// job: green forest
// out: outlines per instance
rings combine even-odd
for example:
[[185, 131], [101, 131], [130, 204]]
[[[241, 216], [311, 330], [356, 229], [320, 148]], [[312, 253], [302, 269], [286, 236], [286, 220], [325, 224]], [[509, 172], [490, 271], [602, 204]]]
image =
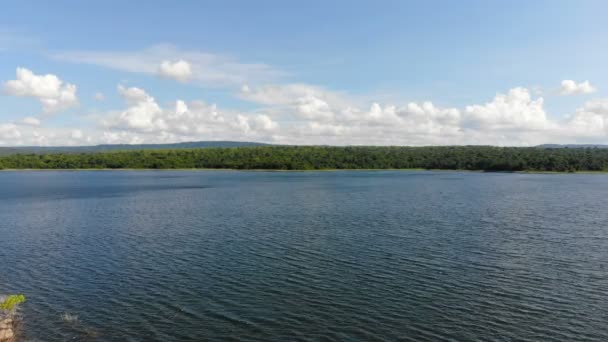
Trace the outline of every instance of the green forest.
[[456, 170], [501, 171], [550, 171], [565, 172], [588, 171], [608, 171], [608, 149], [598, 148], [564, 148], [464, 146], [414, 147], [366, 147], [362, 146], [340, 147], [318, 146], [254, 146], [250, 147], [213, 148], [75, 153], [19, 154], [0, 156], [0, 169], [229, 169], [252, 170], [258, 169], [277, 170], [379, 169], [433, 169]]

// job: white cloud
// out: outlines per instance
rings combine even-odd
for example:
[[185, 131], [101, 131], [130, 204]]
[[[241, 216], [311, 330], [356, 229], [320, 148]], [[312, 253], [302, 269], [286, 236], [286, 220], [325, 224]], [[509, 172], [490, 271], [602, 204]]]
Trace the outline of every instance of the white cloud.
[[100, 141], [94, 138], [100, 132], [92, 132], [86, 133], [81, 131], [68, 128], [50, 127], [43, 127], [36, 125], [32, 125], [21, 122], [19, 123], [0, 123], [0, 146], [65, 146], [86, 145]]
[[99, 92], [96, 92], [94, 96], [95, 100], [100, 101], [106, 100], [105, 99], [105, 95], [103, 93]]
[[119, 93], [127, 102], [131, 104], [141, 102], [151, 102], [155, 100], [151, 96], [147, 94], [145, 90], [136, 87], [132, 87], [126, 88], [122, 85], [118, 85], [117, 89]]
[[27, 117], [23, 119], [22, 118], [21, 123], [25, 125], [36, 126], [40, 126], [41, 123], [39, 119], [32, 117]]
[[136, 131], [146, 132], [150, 132], [155, 130], [164, 128], [165, 124], [162, 115], [162, 110], [153, 97], [149, 95], [142, 89], [134, 87], [126, 88], [120, 84], [117, 89], [129, 106], [128, 108], [103, 123], [109, 127], [123, 127], [127, 129], [132, 129]]
[[[240, 88], [236, 96], [258, 107], [248, 111], [226, 109], [201, 101], [185, 101], [177, 99], [171, 103], [160, 103], [142, 88], [118, 86], [118, 91], [126, 103], [124, 108], [95, 114], [96, 128], [83, 129], [44, 127], [38, 119], [31, 117], [0, 124], [0, 145], [12, 140], [20, 144], [136, 143], [173, 142], [191, 140], [249, 140], [293, 144], [339, 144], [424, 145], [468, 144], [525, 145], [553, 142], [606, 142], [608, 135], [608, 100], [589, 101], [565, 120], [552, 119], [545, 109], [544, 99], [528, 89], [519, 87], [498, 94], [484, 103], [474, 103], [456, 108], [439, 106], [431, 101], [388, 103], [377, 98], [365, 98], [302, 83], [276, 84], [286, 74], [265, 64], [244, 62], [230, 56], [180, 49], [170, 45], [157, 45], [143, 50], [127, 51], [69, 51], [51, 55], [56, 59], [69, 62], [90, 64], [112, 69], [161, 77], [204, 86]], [[77, 105], [76, 87], [65, 83], [54, 75], [37, 75], [26, 69], [18, 68], [17, 79], [4, 83], [4, 91], [9, 95], [35, 97], [42, 103], [45, 112], [53, 112]], [[563, 95], [587, 94], [597, 90], [588, 80], [578, 83], [572, 80], [563, 80], [559, 92]], [[98, 92], [94, 98], [100, 101], [106, 97]]]
[[52, 113], [69, 108], [78, 104], [78, 100], [76, 94], [76, 85], [65, 83], [56, 76], [51, 74], [43, 75], [37, 75], [25, 68], [16, 68], [16, 80], [10, 80], [4, 83], [4, 92], [9, 95], [23, 97], [30, 97], [37, 98], [41, 103], [45, 113]]
[[287, 85], [271, 85], [255, 88], [244, 85], [238, 95], [241, 99], [266, 106], [263, 110], [268, 113], [276, 114], [277, 116], [294, 115], [293, 120], [317, 120], [323, 122], [329, 122], [335, 119], [339, 116], [340, 112], [349, 110], [354, 101], [343, 94], [336, 92], [326, 90], [322, 88], [304, 84], [289, 84]]
[[[60, 60], [77, 63], [90, 64], [128, 72], [158, 75], [162, 68], [162, 63], [167, 62], [167, 77], [176, 78], [176, 73], [180, 79], [190, 72], [189, 80], [196, 84], [213, 87], [238, 86], [248, 83], [256, 83], [272, 81], [285, 75], [285, 73], [262, 63], [246, 63], [229, 56], [189, 50], [182, 50], [170, 45], [157, 45], [143, 50], [126, 52], [120, 51], [68, 51], [54, 54], [50, 57]], [[189, 68], [185, 67], [184, 61], [188, 62]], [[178, 61], [172, 63], [166, 61]]]
[[244, 84], [241, 88], [241, 92], [237, 95], [242, 99], [259, 104], [270, 105], [295, 105], [303, 99], [309, 98], [316, 98], [326, 102], [345, 104], [344, 95], [336, 92], [326, 90], [322, 88], [304, 84], [288, 84], [286, 85], [269, 85], [255, 88]]
[[238, 115], [237, 118], [238, 127], [242, 128], [245, 133], [249, 133], [253, 131], [262, 132], [271, 132], [277, 130], [279, 127], [278, 123], [274, 122], [268, 115], [263, 114], [250, 117], [243, 115]]
[[164, 108], [159, 105], [155, 99], [142, 89], [134, 87], [126, 88], [119, 85], [118, 90], [127, 103], [127, 109], [111, 113], [101, 121], [101, 127], [107, 131], [103, 134], [105, 140], [115, 142], [120, 141], [125, 142], [140, 141], [150, 142], [161, 141], [209, 140], [227, 139], [244, 140], [242, 138], [272, 140], [272, 134], [279, 129], [279, 124], [271, 119], [268, 115], [233, 112], [221, 112], [216, 105], [209, 105], [201, 101], [193, 101], [189, 103], [178, 99], [172, 106]]
[[329, 104], [325, 101], [321, 99], [314, 96], [307, 96], [298, 99], [296, 105], [296, 109], [298, 114], [302, 117], [306, 119], [318, 120], [323, 121], [328, 121], [333, 120], [334, 114]]
[[573, 122], [564, 122], [550, 119], [544, 107], [544, 98], [534, 98], [528, 89], [519, 87], [511, 89], [503, 94], [497, 94], [491, 101], [484, 104], [472, 104], [461, 109], [438, 107], [430, 102], [417, 103], [411, 102], [404, 106], [384, 105], [373, 102], [367, 109], [339, 93], [301, 84], [281, 86], [268, 86], [256, 88], [244, 86], [239, 96], [244, 99], [264, 105], [260, 110], [270, 113], [282, 118], [281, 131], [274, 136], [278, 142], [294, 144], [361, 144], [406, 145], [486, 144], [499, 145], [533, 145], [570, 139], [566, 142], [575, 142], [577, 137], [563, 134], [565, 130], [572, 129]]
[[100, 114], [94, 119], [98, 126], [90, 129], [60, 128], [45, 127], [33, 117], [6, 123], [0, 123], [0, 144], [9, 145], [29, 144], [62, 145], [101, 143], [154, 143], [205, 140], [243, 140], [288, 144], [381, 145], [452, 145], [475, 144], [506, 145], [535, 145], [545, 143], [605, 143], [608, 139], [608, 99], [590, 101], [564, 120], [551, 119], [546, 111], [543, 98], [532, 96], [529, 89], [518, 87], [497, 95], [486, 103], [469, 105], [459, 108], [438, 106], [431, 102], [412, 102], [401, 105], [355, 100], [341, 93], [303, 84], [257, 87], [242, 86], [239, 96], [243, 99], [259, 104], [260, 108], [250, 111], [222, 109], [202, 101], [184, 101], [178, 99], [168, 104], [161, 104], [143, 88], [118, 86], [117, 90], [125, 102], [124, 108]]
[[0, 144], [5, 145], [15, 145], [17, 139], [21, 138], [21, 133], [16, 125], [11, 123], [0, 124]]
[[537, 130], [549, 128], [550, 124], [543, 106], [544, 102], [543, 97], [533, 100], [528, 89], [519, 87], [511, 89], [507, 94], [497, 94], [493, 100], [483, 105], [472, 105], [465, 108], [466, 120], [469, 126], [482, 129], [499, 130]]
[[578, 109], [574, 115], [566, 122], [564, 133], [566, 135], [583, 138], [608, 138], [608, 99], [601, 100], [588, 101], [583, 107]]
[[575, 81], [571, 80], [564, 80], [561, 82], [560, 93], [562, 95], [570, 95], [587, 94], [592, 93], [596, 91], [596, 89], [589, 81], [585, 81], [580, 83], [576, 83]]
[[77, 129], [73, 130], [72, 130], [71, 134], [71, 138], [76, 140], [80, 140], [84, 138], [84, 134], [81, 130]]
[[308, 125], [303, 127], [304, 131], [307, 136], [314, 136], [337, 137], [341, 137], [349, 133], [349, 128], [344, 125], [340, 124], [333, 124], [314, 122], [315, 121], [308, 123]]
[[189, 62], [183, 60], [179, 60], [175, 62], [167, 61], [163, 61], [160, 65], [158, 70], [158, 74], [162, 77], [176, 80], [180, 82], [186, 82], [190, 80], [193, 75], [192, 68]]
[[283, 125], [279, 137], [281, 142], [307, 144], [315, 143], [328, 144], [378, 144], [389, 145], [474, 144], [525, 145], [547, 142], [559, 137], [560, 123], [549, 119], [544, 107], [544, 100], [540, 98], [533, 98], [527, 88], [512, 88], [505, 94], [497, 94], [490, 102], [483, 104], [475, 104], [461, 108], [442, 108], [428, 101], [420, 103], [411, 102], [403, 106], [385, 105], [373, 101], [366, 110], [364, 105], [343, 94], [304, 84], [292, 84], [252, 88], [244, 85], [239, 94], [240, 98], [263, 105], [261, 110], [276, 115], [291, 125]]

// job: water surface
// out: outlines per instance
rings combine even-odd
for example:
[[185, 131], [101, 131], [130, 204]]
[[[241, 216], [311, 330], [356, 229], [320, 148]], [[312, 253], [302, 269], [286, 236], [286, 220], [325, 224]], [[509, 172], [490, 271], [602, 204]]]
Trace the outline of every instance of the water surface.
[[[282, 172], [91, 171], [87, 172], [0, 172], [0, 293], [24, 292], [28, 300], [23, 306], [27, 339], [34, 341], [196, 341], [203, 340], [352, 341], [420, 340], [541, 341], [608, 341], [608, 175], [560, 175], [435, 172]], [[63, 312], [79, 316], [76, 322], [61, 321]]]

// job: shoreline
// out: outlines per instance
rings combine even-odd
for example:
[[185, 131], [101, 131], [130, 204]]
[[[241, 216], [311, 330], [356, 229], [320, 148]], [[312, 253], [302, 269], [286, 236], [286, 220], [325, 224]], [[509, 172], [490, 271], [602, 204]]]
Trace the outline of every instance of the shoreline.
[[534, 170], [514, 171], [496, 171], [476, 170], [454, 169], [425, 169], [419, 168], [397, 169], [297, 169], [293, 170], [273, 169], [243, 169], [217, 168], [168, 168], [164, 169], [142, 168], [94, 168], [80, 169], [0, 169], [0, 172], [66, 172], [117, 171], [129, 172], [140, 171], [157, 171], [161, 172], [174, 171], [186, 171], [197, 172], [220, 171], [245, 172], [337, 172], [344, 171], [348, 172], [393, 171], [411, 172], [415, 171], [442, 172], [461, 172], [484, 173], [501, 173], [524, 174], [608, 174], [608, 170], [604, 171], [575, 171], [571, 172], [565, 171], [538, 171]]

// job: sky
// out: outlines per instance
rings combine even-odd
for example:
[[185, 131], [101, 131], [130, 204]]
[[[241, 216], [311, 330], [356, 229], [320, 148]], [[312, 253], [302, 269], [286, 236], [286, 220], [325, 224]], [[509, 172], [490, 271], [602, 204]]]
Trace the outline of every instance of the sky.
[[0, 5], [0, 146], [41, 145], [87, 145], [117, 143], [161, 143], [210, 140], [254, 141], [279, 144], [374, 145], [475, 145], [528, 146], [546, 143], [608, 143], [608, 23], [605, 19], [608, 2], [587, 0], [467, 1], [360, 1], [356, 0], [308, 1], [161, 1], [45, 1], [6, 1]]

